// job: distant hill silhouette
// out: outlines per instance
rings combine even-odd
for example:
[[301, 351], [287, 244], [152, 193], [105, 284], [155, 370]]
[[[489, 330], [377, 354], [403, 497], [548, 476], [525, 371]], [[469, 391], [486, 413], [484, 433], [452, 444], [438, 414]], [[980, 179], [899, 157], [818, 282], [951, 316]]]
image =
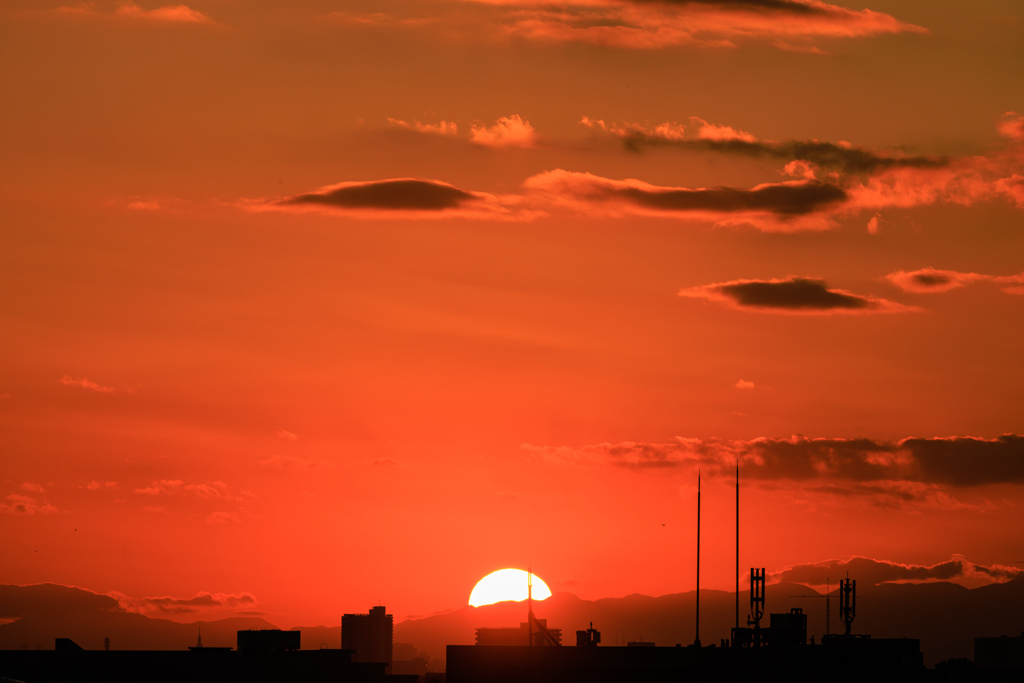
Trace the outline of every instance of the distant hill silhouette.
[[197, 632], [201, 627], [204, 646], [235, 646], [238, 630], [252, 628], [274, 628], [271, 623], [259, 617], [238, 617], [190, 623], [179, 623], [124, 611], [112, 597], [73, 587], [51, 584], [26, 586], [0, 585], [0, 619], [18, 619], [0, 626], [0, 649], [19, 649], [23, 646], [33, 649], [38, 645], [45, 649], [53, 649], [55, 637], [69, 637], [85, 649], [103, 649], [103, 638], [110, 637], [112, 649], [183, 649], [196, 643]]
[[[879, 637], [918, 637], [928, 666], [953, 657], [973, 659], [973, 637], [980, 636], [1016, 635], [1024, 631], [1024, 579], [1018, 578], [1009, 582], [970, 589], [952, 583], [884, 584], [877, 586], [858, 586], [858, 601], [854, 632]], [[695, 591], [656, 597], [634, 595], [590, 601], [562, 592], [535, 604], [535, 615], [547, 619], [550, 627], [562, 628], [564, 644], [575, 645], [575, 631], [585, 629], [591, 621], [602, 634], [602, 645], [615, 645], [642, 638], [660, 645], [691, 644], [695, 636]], [[403, 621], [395, 626], [395, 641], [409, 642], [434, 657], [444, 658], [444, 644], [473, 644], [477, 626], [514, 626], [525, 620], [526, 608], [523, 603], [505, 602], [476, 608], [468, 606], [440, 615]], [[767, 614], [785, 612], [800, 606], [808, 616], [809, 633], [819, 638], [825, 631], [825, 599], [821, 598], [791, 598], [797, 595], [825, 595], [803, 585], [782, 583], [766, 587]], [[735, 618], [735, 593], [701, 590], [701, 640], [706, 646], [728, 637]], [[833, 591], [831, 632], [843, 632], [838, 615], [838, 602]], [[747, 619], [749, 593], [740, 592], [741, 622]]]
[[[88, 649], [101, 649], [104, 636], [111, 638], [113, 649], [181, 649], [194, 644], [198, 627], [202, 627], [204, 646], [234, 646], [238, 629], [275, 627], [263, 618], [241, 617], [185, 624], [124, 612], [113, 598], [72, 587], [47, 584], [35, 586], [0, 586], [0, 618], [18, 618], [0, 627], [0, 649], [16, 649], [22, 646], [52, 648], [54, 637], [69, 637]], [[859, 585], [855, 632], [880, 637], [919, 637], [928, 666], [950, 658], [973, 658], [973, 637], [980, 636], [1017, 635], [1024, 631], [1024, 577], [971, 590], [951, 583]], [[587, 628], [591, 621], [602, 634], [604, 646], [642, 639], [662, 645], [691, 644], [694, 638], [694, 591], [657, 597], [634, 595], [590, 601], [562, 592], [535, 604], [535, 614], [563, 632], [563, 643], [575, 645], [575, 631]], [[479, 607], [467, 606], [433, 616], [405, 620], [395, 625], [395, 641], [408, 643], [443, 662], [446, 644], [474, 644], [476, 627], [516, 626], [526, 618], [524, 603], [506, 602]], [[787, 612], [792, 607], [801, 607], [808, 615], [809, 632], [818, 638], [825, 632], [825, 600], [821, 598], [795, 598], [791, 595], [823, 595], [803, 585], [782, 583], [767, 586], [767, 613]], [[734, 620], [734, 593], [709, 590], [701, 592], [701, 640], [706, 646], [727, 637]], [[340, 626], [301, 627], [303, 648], [319, 648], [322, 642], [332, 649], [340, 646]], [[837, 599], [832, 602], [832, 633], [841, 632]], [[748, 593], [741, 592], [741, 621], [747, 619]]]

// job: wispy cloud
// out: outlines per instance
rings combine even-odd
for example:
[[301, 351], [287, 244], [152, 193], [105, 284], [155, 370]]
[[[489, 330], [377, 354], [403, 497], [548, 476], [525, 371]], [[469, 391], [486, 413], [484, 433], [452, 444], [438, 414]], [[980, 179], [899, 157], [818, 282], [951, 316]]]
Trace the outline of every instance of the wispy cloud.
[[796, 277], [782, 279], [760, 280], [736, 280], [682, 289], [678, 294], [683, 297], [705, 299], [739, 309], [765, 312], [820, 315], [829, 314], [861, 314], [907, 312], [917, 309], [888, 300], [831, 288], [822, 280]]
[[387, 120], [392, 125], [401, 128], [431, 135], [454, 136], [458, 135], [458, 127], [456, 123], [443, 120], [435, 124], [425, 123], [418, 121], [409, 122], [388, 117]]
[[239, 523], [241, 520], [238, 514], [236, 513], [224, 511], [220, 511], [210, 514], [206, 519], [206, 523], [211, 524], [218, 524]]
[[[655, 146], [757, 159], [777, 160], [782, 166], [779, 173], [801, 179], [807, 194], [812, 187], [832, 190], [831, 200], [806, 205], [806, 211], [789, 213], [799, 219], [761, 216], [743, 216], [744, 222], [768, 230], [822, 229], [834, 226], [838, 217], [869, 211], [876, 212], [868, 224], [868, 231], [877, 234], [881, 220], [879, 211], [889, 208], [907, 208], [944, 203], [968, 206], [983, 202], [1006, 201], [1018, 208], [1024, 208], [1024, 133], [1020, 133], [1023, 118], [1010, 111], [997, 122], [1005, 143], [986, 156], [946, 157], [884, 152], [857, 147], [847, 142], [832, 143], [815, 140], [765, 141], [744, 131], [692, 118], [690, 126], [673, 122], [650, 126], [634, 124], [607, 124], [603, 120], [584, 117], [581, 123], [597, 134], [615, 136], [628, 150], [639, 151]], [[737, 220], [724, 221], [712, 215], [707, 219], [730, 225]]]
[[926, 33], [924, 28], [900, 21], [890, 15], [868, 9], [857, 11], [815, 0], [693, 0], [685, 1], [617, 0], [469, 0], [502, 8], [501, 28], [505, 33], [539, 41], [582, 42], [627, 49], [657, 49], [679, 45], [703, 47], [731, 47], [742, 41], [762, 41], [790, 51], [823, 53], [812, 41], [825, 38], [859, 38], [881, 34]]
[[6, 496], [5, 502], [0, 502], [0, 513], [20, 515], [30, 515], [38, 513], [45, 514], [49, 514], [58, 512], [57, 508], [47, 502], [40, 502], [34, 498], [18, 494], [10, 494]]
[[275, 432], [276, 436], [280, 438], [293, 441], [298, 439], [298, 436], [294, 433], [289, 431], [282, 428]]
[[704, 152], [758, 159], [773, 159], [786, 162], [805, 162], [786, 168], [790, 175], [813, 176], [816, 169], [824, 169], [848, 175], [870, 175], [897, 168], [938, 169], [948, 167], [951, 161], [945, 157], [886, 153], [855, 146], [847, 142], [833, 143], [816, 140], [794, 140], [782, 141], [760, 140], [750, 133], [728, 126], [709, 123], [697, 117], [690, 117], [690, 125], [668, 122], [652, 126], [631, 123], [607, 124], [602, 120], [583, 117], [580, 123], [596, 133], [611, 135], [621, 140], [626, 149], [636, 152], [649, 148], [668, 147], [697, 152]]
[[96, 491], [104, 489], [112, 489], [118, 486], [118, 482], [110, 481], [101, 482], [93, 480], [86, 484], [85, 488], [90, 491]]
[[113, 10], [104, 12], [96, 8], [95, 3], [80, 3], [76, 5], [59, 7], [55, 11], [60, 14], [68, 16], [108, 18], [152, 22], [196, 24], [213, 24], [212, 19], [207, 15], [184, 4], [168, 5], [151, 9], [145, 9], [133, 2], [127, 1], [118, 3]]
[[615, 180], [589, 174], [558, 169], [533, 176], [525, 181], [523, 188], [555, 205], [581, 212], [604, 216], [638, 215], [681, 218], [723, 225], [752, 225], [764, 230], [785, 232], [804, 229], [827, 229], [832, 225], [822, 214], [826, 209], [840, 204], [847, 199], [846, 192], [838, 186], [825, 182], [805, 180], [766, 183], [749, 188], [718, 187], [694, 188], [658, 186], [635, 179]]
[[59, 381], [66, 386], [75, 386], [102, 393], [114, 393], [117, 391], [113, 387], [105, 386], [92, 381], [85, 377], [73, 377], [65, 374]]
[[135, 488], [134, 491], [137, 494], [156, 496], [162, 493], [175, 493], [180, 491], [184, 483], [183, 481], [178, 479], [172, 480], [162, 479], [153, 482], [149, 487]]
[[537, 140], [536, 132], [530, 123], [519, 115], [513, 115], [500, 118], [490, 127], [474, 125], [470, 131], [470, 140], [475, 144], [492, 148], [503, 148], [516, 147], [527, 148], [536, 146]]
[[308, 460], [293, 456], [273, 455], [268, 458], [259, 461], [260, 466], [267, 469], [288, 470], [302, 471], [330, 469], [334, 467], [333, 463], [315, 460]]
[[995, 276], [976, 273], [937, 269], [929, 267], [912, 271], [897, 271], [886, 275], [885, 279], [906, 292], [915, 293], [940, 293], [963, 287], [974, 282], [989, 282], [1003, 286], [1002, 291], [1012, 294], [1024, 295], [1024, 273], [1008, 276]]

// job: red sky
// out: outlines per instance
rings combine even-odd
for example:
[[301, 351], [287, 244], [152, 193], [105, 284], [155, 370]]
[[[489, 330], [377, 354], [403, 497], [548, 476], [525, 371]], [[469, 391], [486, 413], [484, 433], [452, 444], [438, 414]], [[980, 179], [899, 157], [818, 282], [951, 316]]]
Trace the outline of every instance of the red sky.
[[196, 0], [187, 4], [5, 2], [0, 8], [0, 206], [0, 505], [1, 583], [60, 582], [137, 598], [225, 594], [223, 610], [259, 611], [280, 625], [327, 623], [381, 601], [400, 618], [464, 605], [476, 580], [497, 568], [532, 566], [551, 587], [589, 598], [692, 589], [696, 468], [704, 472], [704, 585], [727, 589], [733, 581], [731, 462], [741, 459], [745, 479], [742, 566], [788, 567], [856, 556], [927, 567], [961, 556], [987, 568], [1024, 559], [1019, 525], [1024, 492], [1024, 274], [1024, 10], [1012, 0], [968, 3], [567, 0], [292, 2]]

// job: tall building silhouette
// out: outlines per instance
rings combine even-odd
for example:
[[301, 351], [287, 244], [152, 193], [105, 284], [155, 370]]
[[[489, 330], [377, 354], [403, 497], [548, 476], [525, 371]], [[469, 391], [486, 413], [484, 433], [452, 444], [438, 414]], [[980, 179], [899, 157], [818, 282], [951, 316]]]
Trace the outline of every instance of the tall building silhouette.
[[384, 606], [371, 607], [368, 614], [345, 614], [342, 618], [342, 648], [354, 651], [353, 662], [374, 662], [387, 664], [386, 672], [390, 673], [393, 656], [393, 615], [387, 614]]

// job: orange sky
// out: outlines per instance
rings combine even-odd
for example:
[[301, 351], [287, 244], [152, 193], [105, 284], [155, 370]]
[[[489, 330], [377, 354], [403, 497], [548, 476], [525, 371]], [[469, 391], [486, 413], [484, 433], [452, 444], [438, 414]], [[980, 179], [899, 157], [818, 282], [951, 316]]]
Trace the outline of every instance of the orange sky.
[[0, 8], [0, 459], [0, 583], [58, 582], [136, 597], [252, 594], [240, 607], [283, 625], [327, 623], [381, 601], [400, 618], [464, 605], [476, 580], [499, 567], [531, 565], [551, 587], [589, 598], [692, 589], [696, 467], [705, 472], [703, 578], [711, 588], [733, 585], [732, 490], [722, 472], [739, 457], [745, 471], [743, 564], [771, 570], [855, 555], [932, 566], [958, 554], [987, 567], [1024, 559], [1019, 523], [1024, 495], [1024, 311], [1024, 10], [1013, 0], [969, 3], [768, 1], [504, 0], [297, 2], [198, 0], [186, 4], [4, 2]]

